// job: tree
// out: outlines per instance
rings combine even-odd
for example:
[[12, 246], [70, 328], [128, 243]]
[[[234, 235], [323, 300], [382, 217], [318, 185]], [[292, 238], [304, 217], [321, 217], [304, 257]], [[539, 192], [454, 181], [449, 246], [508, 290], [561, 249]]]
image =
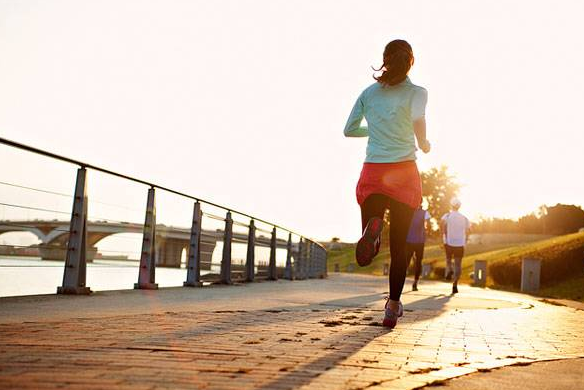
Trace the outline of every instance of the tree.
[[481, 218], [478, 223], [473, 223], [473, 233], [520, 233], [520, 227], [519, 222], [511, 219], [501, 218]]
[[447, 167], [444, 165], [438, 168], [435, 167], [427, 171], [421, 173], [423, 198], [428, 202], [428, 210], [433, 220], [433, 229], [437, 231], [440, 219], [444, 214], [450, 211], [450, 200], [458, 194], [460, 186], [456, 181], [455, 176], [449, 173]]
[[543, 234], [543, 224], [542, 219], [535, 214], [531, 213], [522, 217], [518, 221], [519, 230], [521, 233], [532, 234]]
[[558, 204], [555, 206], [544, 206], [544, 211], [542, 217], [544, 223], [545, 233], [550, 234], [566, 234], [576, 232], [581, 228], [584, 227], [584, 211], [580, 206], [570, 205]]
[[496, 218], [483, 218], [477, 223], [473, 224], [473, 232], [480, 233], [513, 233], [536, 234], [550, 234], [557, 235], [573, 233], [584, 227], [584, 211], [580, 206], [572, 205], [557, 204], [556, 206], [549, 206], [543, 205], [539, 207], [537, 212], [528, 214], [521, 217], [517, 220]]

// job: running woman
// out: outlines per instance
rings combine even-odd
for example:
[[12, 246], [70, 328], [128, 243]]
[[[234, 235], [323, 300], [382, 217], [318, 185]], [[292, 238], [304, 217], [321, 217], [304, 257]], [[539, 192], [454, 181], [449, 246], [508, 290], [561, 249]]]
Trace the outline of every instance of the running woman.
[[[445, 239], [446, 269], [447, 275], [453, 272], [453, 277], [452, 294], [458, 293], [457, 284], [461, 274], [461, 264], [464, 253], [464, 247], [467, 241], [470, 228], [470, 223], [467, 217], [466, 217], [458, 211], [461, 206], [461, 201], [454, 197], [451, 201], [452, 210], [441, 218], [441, 227], [443, 231]], [[454, 259], [454, 268], [452, 263]]]
[[406, 241], [406, 256], [408, 267], [414, 254], [415, 256], [414, 268], [415, 278], [412, 287], [412, 291], [418, 291], [417, 287], [421, 272], [426, 236], [426, 221], [431, 218], [430, 214], [420, 206], [414, 213]]
[[[356, 259], [359, 265], [364, 266], [369, 265], [378, 252], [383, 225], [383, 219], [386, 209], [390, 209], [390, 253], [391, 257], [389, 298], [385, 306], [384, 326], [391, 328], [395, 327], [398, 317], [403, 316], [403, 307], [400, 300], [406, 274], [407, 262], [405, 250], [408, 231], [414, 210], [418, 208], [422, 198], [420, 177], [415, 160], [416, 140], [419, 148], [425, 153], [430, 152], [430, 144], [426, 138], [425, 110], [427, 99], [427, 92], [424, 88], [414, 85], [407, 76], [410, 69], [414, 62], [412, 47], [405, 40], [394, 40], [386, 45], [383, 55], [383, 64], [378, 71], [382, 71], [381, 75], [374, 77], [376, 81], [362, 92], [355, 103], [344, 130], [345, 137], [368, 137], [365, 162], [356, 189], [357, 200], [361, 208], [362, 229], [363, 235], [356, 246]], [[367, 121], [367, 126], [361, 126], [363, 118]]]

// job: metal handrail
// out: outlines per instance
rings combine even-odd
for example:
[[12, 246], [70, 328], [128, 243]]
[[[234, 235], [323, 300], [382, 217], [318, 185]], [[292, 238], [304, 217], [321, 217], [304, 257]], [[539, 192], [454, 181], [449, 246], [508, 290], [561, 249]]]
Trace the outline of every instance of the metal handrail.
[[177, 195], [184, 197], [240, 215], [272, 226], [278, 229], [284, 230], [319, 246], [324, 249], [324, 246], [319, 243], [315, 240], [306, 237], [294, 231], [276, 224], [240, 211], [232, 209], [222, 205], [178, 191], [150, 182], [103, 168], [84, 162], [66, 157], [28, 145], [0, 137], [0, 143], [5, 145], [62, 161], [82, 167], [87, 168], [114, 176], [155, 188]]

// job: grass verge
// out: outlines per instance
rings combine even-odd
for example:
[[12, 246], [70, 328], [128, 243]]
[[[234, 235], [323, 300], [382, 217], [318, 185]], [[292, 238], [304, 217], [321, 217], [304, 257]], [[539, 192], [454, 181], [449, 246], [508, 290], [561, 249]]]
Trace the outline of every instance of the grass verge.
[[[539, 240], [535, 236], [523, 237], [517, 235], [514, 239], [503, 242], [493, 242], [485, 244], [469, 244], [466, 248], [462, 266], [461, 283], [472, 283], [470, 275], [474, 268], [474, 260], [486, 260], [488, 264], [494, 262], [504, 262], [519, 258], [536, 254], [540, 252], [561, 251], [564, 247], [584, 244], [584, 232], [572, 234]], [[354, 245], [349, 245], [339, 250], [329, 251], [328, 268], [329, 272], [334, 272], [336, 263], [341, 272], [349, 272], [352, 264], [353, 272], [362, 274], [383, 275], [383, 264], [389, 262], [389, 253], [385, 251], [380, 252], [369, 267], [359, 267], [355, 262], [355, 252]], [[584, 301], [584, 268], [575, 271], [568, 279], [554, 281], [542, 287], [538, 296]], [[444, 256], [442, 246], [437, 244], [426, 246], [424, 263], [431, 263], [438, 272], [431, 277], [438, 280], [442, 275], [444, 264]], [[517, 287], [496, 285], [492, 278], [488, 276], [487, 285], [493, 288], [517, 291]], [[582, 255], [584, 260], [584, 245]]]

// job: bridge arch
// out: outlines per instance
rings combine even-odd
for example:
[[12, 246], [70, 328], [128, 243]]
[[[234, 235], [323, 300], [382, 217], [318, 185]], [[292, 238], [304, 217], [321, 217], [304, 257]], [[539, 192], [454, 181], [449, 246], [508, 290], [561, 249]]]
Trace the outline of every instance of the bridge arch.
[[[32, 232], [28, 231], [6, 231], [0, 233], [0, 247], [5, 245], [9, 247], [12, 246], [19, 248], [23, 246], [32, 246], [40, 244], [42, 242], [38, 235]], [[7, 247], [3, 247], [4, 250]]]
[[116, 254], [121, 254], [126, 256], [130, 259], [139, 260], [140, 256], [142, 241], [142, 234], [140, 233], [129, 232], [109, 233], [99, 233], [95, 232], [87, 236], [88, 238], [87, 245], [97, 248], [100, 253], [105, 256]]
[[[15, 231], [19, 232], [26, 231], [35, 235], [42, 242], [39, 247], [40, 257], [49, 260], [64, 260], [66, 255], [67, 243], [69, 236], [69, 221], [52, 220], [54, 221], [6, 221], [0, 222], [0, 233]], [[184, 261], [190, 238], [190, 229], [168, 226], [159, 224], [156, 231], [156, 265], [171, 267], [180, 267]], [[97, 252], [97, 244], [107, 238], [123, 233], [135, 233], [141, 235], [143, 231], [143, 225], [138, 223], [95, 221], [88, 221], [87, 228], [87, 260], [91, 261]], [[201, 244], [201, 265], [203, 269], [210, 267], [211, 259], [217, 242], [222, 239], [222, 232], [208, 230], [201, 232], [204, 238]], [[141, 249], [141, 240], [138, 240], [137, 252], [139, 257]], [[262, 240], [258, 240], [257, 246], [268, 246]], [[242, 236], [241, 240], [247, 238]]]
[[37, 237], [40, 242], [44, 242], [46, 235], [42, 230], [36, 227], [23, 225], [19, 226], [13, 225], [4, 225], [0, 223], [0, 236], [10, 233], [30, 233]]

